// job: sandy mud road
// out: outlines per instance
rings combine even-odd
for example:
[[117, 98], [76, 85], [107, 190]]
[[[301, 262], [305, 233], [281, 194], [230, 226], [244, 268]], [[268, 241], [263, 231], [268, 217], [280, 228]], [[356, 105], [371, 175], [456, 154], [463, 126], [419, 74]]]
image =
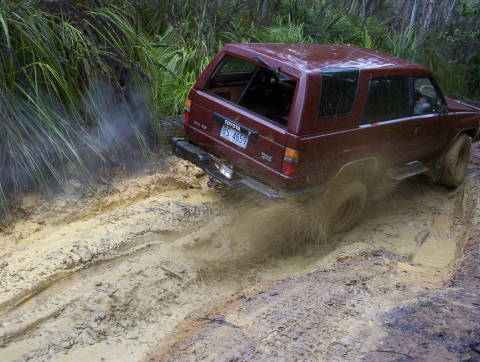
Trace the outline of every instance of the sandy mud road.
[[[337, 320], [339, 332], [345, 326], [366, 323], [357, 318], [367, 306], [373, 311], [394, 309], [400, 295], [414, 295], [444, 287], [451, 280], [460, 248], [468, 238], [473, 225], [477, 222], [478, 184], [474, 167], [465, 186], [453, 191], [434, 185], [421, 178], [402, 183], [387, 197], [371, 203], [360, 225], [351, 231], [327, 240], [314, 240], [315, 233], [303, 233], [302, 214], [287, 205], [255, 205], [254, 199], [238, 204], [232, 199], [206, 187], [206, 179], [198, 170], [173, 159], [168, 168], [131, 178], [119, 179], [112, 184], [86, 194], [73, 182], [64, 194], [48, 202], [33, 195], [24, 198], [17, 211], [24, 215], [15, 223], [0, 233], [0, 360], [142, 360], [167, 340], [170, 347], [177, 337], [166, 337], [191, 312], [207, 305], [213, 308], [246, 288], [258, 288], [274, 280], [297, 277], [321, 269], [330, 269], [365, 259], [361, 267], [382, 293], [363, 293], [359, 309]], [[188, 358], [169, 349], [169, 358]], [[342, 277], [341, 273], [330, 281], [333, 289]], [[241, 320], [228, 322], [240, 326]], [[156, 356], [166, 356], [157, 350]]]
[[362, 253], [331, 268], [316, 271], [308, 275], [275, 282], [236, 293], [220, 302], [192, 313], [177, 328], [164, 345], [150, 356], [149, 361], [347, 361], [480, 361], [480, 302], [479, 298], [480, 278], [480, 232], [465, 244], [465, 257], [461, 259], [452, 282], [440, 288], [424, 281], [415, 281], [425, 287], [423, 291], [413, 290], [409, 273], [419, 272], [419, 267], [406, 268], [378, 252]]
[[[408, 239], [417, 243], [417, 247], [410, 246], [410, 255], [383, 247], [337, 258], [337, 262], [307, 275], [268, 282], [253, 288], [243, 290], [190, 314], [148, 359], [149, 361], [230, 360], [241, 361], [259, 360], [284, 361], [304, 360], [353, 361], [361, 360], [370, 361], [480, 361], [480, 214], [477, 208], [480, 159], [478, 149], [474, 155], [470, 174], [474, 184], [458, 191], [450, 214], [440, 214], [433, 210], [433, 221], [424, 231]], [[395, 231], [385, 235], [398, 237], [401, 223], [392, 223], [388, 227]], [[409, 210], [421, 219], [417, 203], [411, 203]], [[348, 233], [359, 237], [358, 229]], [[382, 241], [382, 235], [376, 234], [377, 242]], [[367, 218], [365, 224], [373, 222]]]

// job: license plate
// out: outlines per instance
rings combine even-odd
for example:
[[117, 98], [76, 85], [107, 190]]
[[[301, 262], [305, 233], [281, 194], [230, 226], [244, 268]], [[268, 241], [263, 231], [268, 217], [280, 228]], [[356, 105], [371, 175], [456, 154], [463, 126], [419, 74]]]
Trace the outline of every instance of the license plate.
[[225, 125], [224, 125], [221, 130], [220, 136], [225, 139], [235, 144], [240, 147], [245, 149], [247, 147], [248, 141], [248, 136], [245, 135], [239, 132], [238, 132], [232, 128]]

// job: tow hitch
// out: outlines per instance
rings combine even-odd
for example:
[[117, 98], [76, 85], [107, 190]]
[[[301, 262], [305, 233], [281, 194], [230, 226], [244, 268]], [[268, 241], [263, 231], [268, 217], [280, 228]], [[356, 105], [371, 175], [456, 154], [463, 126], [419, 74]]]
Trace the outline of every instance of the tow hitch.
[[286, 193], [273, 189], [259, 181], [236, 172], [236, 177], [233, 177], [233, 168], [229, 167], [225, 165], [218, 167], [218, 163], [206, 152], [199, 147], [188, 142], [187, 140], [179, 138], [172, 138], [172, 148], [173, 154], [194, 164], [201, 168], [209, 177], [207, 184], [210, 188], [220, 189], [226, 186], [233, 187], [242, 184], [270, 198], [281, 198], [286, 195]]

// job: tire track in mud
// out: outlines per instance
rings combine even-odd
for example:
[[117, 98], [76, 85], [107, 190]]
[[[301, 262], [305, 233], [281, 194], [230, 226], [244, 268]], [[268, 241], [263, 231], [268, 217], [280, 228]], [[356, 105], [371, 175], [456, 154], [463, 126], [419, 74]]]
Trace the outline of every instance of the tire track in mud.
[[[45, 255], [49, 265], [49, 269], [39, 271], [41, 277], [35, 278], [35, 270], [31, 266], [23, 269], [8, 269], [8, 265], [12, 262], [10, 258], [3, 258], [7, 264], [2, 273], [8, 280], [8, 275], [18, 276], [18, 270], [31, 279], [30, 285], [26, 290], [24, 285], [9, 293], [5, 293], [0, 300], [0, 308], [2, 312], [7, 312], [14, 307], [18, 307], [27, 300], [59, 281], [92, 265], [106, 262], [137, 253], [150, 244], [141, 245], [136, 240], [149, 233], [160, 235], [165, 242], [169, 241], [174, 230], [180, 229], [182, 225], [171, 225], [166, 229], [148, 227], [148, 220], [142, 216], [142, 220], [147, 228], [135, 229], [130, 229], [127, 234], [113, 235], [109, 233], [109, 242], [104, 245], [93, 245], [93, 249], [88, 243], [81, 243], [76, 240], [69, 245], [64, 243], [59, 249], [53, 249], [54, 258], [49, 254]], [[188, 210], [188, 216], [183, 212], [179, 215], [169, 215], [172, 220], [188, 220], [195, 223], [209, 207], [203, 205], [190, 207], [186, 204], [178, 203], [177, 206], [183, 211]], [[164, 207], [172, 206], [169, 201]], [[37, 262], [36, 268], [42, 265]], [[65, 250], [68, 245], [71, 250]], [[24, 258], [24, 259], [28, 264], [28, 259]], [[11, 290], [4, 288], [7, 292]], [[2, 284], [6, 284], [5, 279]]]
[[[479, 190], [472, 180], [466, 184], [464, 198], [462, 191], [452, 192], [418, 179], [402, 184], [393, 196], [372, 206], [361, 224], [350, 232], [327, 241], [305, 244], [304, 238], [310, 231], [304, 232], [300, 213], [288, 206], [240, 207], [226, 205], [231, 199], [221, 200], [219, 194], [206, 188], [202, 174], [185, 163], [174, 162], [168, 171], [121, 181], [114, 184], [115, 193], [89, 195], [72, 203], [60, 199], [49, 208], [39, 210], [0, 235], [9, 240], [0, 246], [1, 303], [9, 308], [0, 308], [0, 358], [23, 360], [76, 360], [93, 357], [120, 360], [139, 360], [160, 343], [171, 330], [191, 311], [237, 290], [255, 286], [262, 282], [303, 274], [349, 260], [366, 253], [380, 253], [408, 270], [415, 269], [422, 280], [430, 280], [431, 286], [441, 285], [448, 276], [448, 267], [456, 251], [442, 246], [455, 244], [468, 227], [458, 221], [458, 217], [472, 218], [468, 213], [473, 193]], [[423, 265], [425, 257], [421, 254], [436, 246], [445, 251], [432, 267]], [[46, 281], [57, 273], [55, 279], [39, 288], [31, 287]], [[23, 303], [13, 299], [20, 292], [26, 298]], [[432, 274], [428, 268], [447, 269]]]
[[[270, 360], [274, 361], [313, 360], [343, 361], [348, 360], [382, 361], [415, 360], [476, 360], [480, 357], [479, 338], [480, 334], [479, 285], [480, 215], [479, 204], [480, 168], [480, 153], [477, 147], [470, 171], [471, 177], [464, 187], [452, 192], [441, 192], [443, 197], [449, 198], [450, 221], [441, 216], [444, 209], [425, 204], [432, 220], [428, 235], [422, 231], [411, 241], [418, 246], [411, 248], [412, 254], [380, 248], [340, 257], [327, 269], [322, 268], [308, 275], [270, 282], [235, 293], [226, 298], [192, 312], [146, 360], [151, 361], [226, 360]], [[370, 215], [354, 234], [358, 237], [368, 236], [360, 230], [369, 226], [373, 231], [383, 228], [383, 235], [395, 240], [399, 233], [396, 227], [402, 220], [386, 229], [386, 218], [377, 218], [383, 223], [375, 223], [376, 215]], [[425, 226], [420, 214], [407, 206], [406, 214], [418, 218], [419, 226]], [[444, 243], [450, 243], [453, 248], [444, 253]], [[348, 233], [337, 239], [341, 243], [349, 238]], [[422, 188], [421, 184], [411, 182], [416, 187]]]
[[[70, 222], [66, 224], [58, 222], [59, 216], [64, 218], [65, 214], [52, 217], [40, 221], [46, 230], [37, 237], [34, 231], [31, 238], [21, 236], [20, 244], [13, 236], [16, 230], [8, 230], [2, 236], [3, 255], [0, 260], [0, 268], [2, 293], [0, 298], [1, 308], [0, 341], [3, 347], [16, 340], [27, 338], [32, 329], [65, 312], [71, 304], [78, 302], [81, 298], [82, 291], [70, 295], [64, 291], [77, 284], [81, 285], [82, 279], [93, 273], [101, 273], [106, 269], [111, 269], [127, 260], [148, 252], [152, 247], [152, 241], [141, 239], [151, 234], [167, 245], [171, 240], [171, 235], [180, 236], [183, 228], [187, 233], [211, 208], [211, 198], [199, 195], [198, 171], [188, 172], [188, 166], [175, 164], [175, 168], [184, 167], [179, 176], [180, 182], [171, 182], [176, 176], [175, 170], [170, 170], [170, 174], [143, 178], [126, 183], [130, 194], [120, 196], [120, 201], [115, 203], [116, 195], [109, 195], [92, 200], [88, 198], [83, 206], [85, 220], [79, 221], [77, 210], [73, 209], [74, 218], [70, 218]], [[107, 226], [116, 220], [120, 220], [118, 234], [113, 230], [106, 230]], [[110, 205], [101, 212], [88, 204], [97, 204], [103, 201]], [[172, 271], [165, 266], [160, 266], [161, 270], [172, 275]], [[38, 224], [36, 214], [30, 224]], [[28, 220], [24, 224], [31, 229]], [[87, 218], [89, 209], [94, 209]], [[112, 208], [112, 198], [116, 206]], [[9, 240], [11, 249], [7, 249]], [[167, 257], [166, 264], [171, 263]]]

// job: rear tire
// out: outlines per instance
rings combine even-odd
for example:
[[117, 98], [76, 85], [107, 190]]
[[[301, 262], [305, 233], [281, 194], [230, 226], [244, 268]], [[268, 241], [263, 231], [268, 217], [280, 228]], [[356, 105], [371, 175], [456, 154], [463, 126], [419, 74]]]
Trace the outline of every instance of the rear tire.
[[367, 190], [365, 186], [361, 181], [356, 180], [338, 185], [332, 185], [326, 192], [324, 198], [324, 208], [326, 212], [328, 231], [331, 233], [336, 233], [348, 231], [350, 229], [357, 223], [365, 207], [367, 196]]
[[462, 184], [465, 178], [470, 158], [471, 148], [472, 142], [470, 137], [465, 134], [461, 134], [451, 146], [444, 156], [442, 171], [442, 174], [440, 178], [439, 183], [449, 187], [457, 187]]

